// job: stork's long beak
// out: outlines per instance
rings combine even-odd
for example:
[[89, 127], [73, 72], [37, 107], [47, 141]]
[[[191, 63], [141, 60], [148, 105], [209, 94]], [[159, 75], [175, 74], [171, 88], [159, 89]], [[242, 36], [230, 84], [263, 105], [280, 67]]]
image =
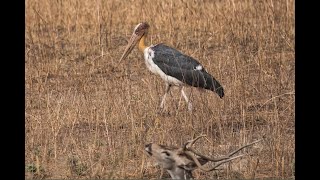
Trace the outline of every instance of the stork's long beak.
[[119, 61], [119, 63], [128, 56], [133, 49], [134, 47], [141, 38], [143, 35], [144, 34], [140, 35], [135, 35], [137, 34], [133, 33], [129, 41], [128, 45], [127, 45], [123, 54]]

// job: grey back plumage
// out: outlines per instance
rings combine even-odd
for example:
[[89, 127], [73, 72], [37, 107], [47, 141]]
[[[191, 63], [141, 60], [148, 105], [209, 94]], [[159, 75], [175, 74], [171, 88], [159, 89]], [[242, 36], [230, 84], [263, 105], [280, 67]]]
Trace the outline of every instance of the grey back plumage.
[[178, 51], [177, 50], [163, 44], [159, 44], [152, 47], [152, 50], [154, 50], [154, 58], [152, 59], [157, 66], [166, 74], [173, 77], [191, 86], [204, 88], [215, 92], [222, 98], [224, 95], [224, 89], [220, 84], [213, 76], [206, 72], [204, 68], [197, 60]]

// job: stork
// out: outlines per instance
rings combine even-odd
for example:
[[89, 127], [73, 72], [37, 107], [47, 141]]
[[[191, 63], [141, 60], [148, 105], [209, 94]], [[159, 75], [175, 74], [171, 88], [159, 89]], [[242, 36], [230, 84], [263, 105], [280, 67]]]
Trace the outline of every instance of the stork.
[[164, 80], [166, 85], [165, 92], [162, 98], [160, 105], [160, 109], [163, 109], [166, 97], [170, 90], [171, 86], [177, 86], [181, 87], [181, 93], [185, 100], [188, 105], [188, 110], [191, 111], [192, 109], [192, 104], [185, 93], [184, 88], [186, 85], [205, 89], [212, 91], [218, 94], [221, 99], [224, 95], [224, 89], [216, 79], [205, 70], [205, 69], [198, 61], [191, 57], [182, 53], [175, 49], [165, 45], [161, 43], [159, 44], [148, 46], [145, 45], [145, 39], [148, 33], [149, 24], [145, 22], [140, 23], [135, 27], [132, 35], [119, 62], [120, 62], [128, 56], [133, 49], [135, 45], [139, 42], [138, 49], [143, 52], [146, 66], [153, 73], [160, 76]]

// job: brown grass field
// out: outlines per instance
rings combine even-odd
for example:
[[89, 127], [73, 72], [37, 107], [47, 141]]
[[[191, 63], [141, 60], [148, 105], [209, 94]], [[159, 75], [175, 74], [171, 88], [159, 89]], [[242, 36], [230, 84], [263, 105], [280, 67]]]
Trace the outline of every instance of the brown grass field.
[[[199, 0], [170, 0], [164, 1], [142, 0], [82, 0], [26, 0], [25, 61], [25, 138], [25, 178], [48, 179], [103, 179], [160, 178], [161, 168], [154, 165], [154, 161], [144, 153], [144, 144], [151, 142], [178, 146], [198, 135], [203, 134], [208, 136], [195, 144], [197, 150], [207, 155], [216, 157], [226, 154], [236, 148], [265, 136], [265, 140], [243, 151], [251, 154], [226, 164], [220, 170], [209, 172], [196, 170], [192, 173], [196, 179], [213, 179], [294, 178], [295, 160], [295, 35], [294, 0]], [[159, 113], [159, 104], [165, 88], [163, 80], [147, 70], [142, 54], [136, 47], [126, 60], [118, 63], [133, 29], [137, 23], [147, 21], [150, 25], [147, 45], [165, 43], [198, 60], [224, 86], [226, 96], [220, 99], [214, 92], [187, 87], [187, 94], [191, 94], [194, 110], [188, 113], [186, 103], [181, 99], [179, 89], [175, 87], [167, 99], [165, 113]], [[162, 177], [170, 177], [165, 171]]]

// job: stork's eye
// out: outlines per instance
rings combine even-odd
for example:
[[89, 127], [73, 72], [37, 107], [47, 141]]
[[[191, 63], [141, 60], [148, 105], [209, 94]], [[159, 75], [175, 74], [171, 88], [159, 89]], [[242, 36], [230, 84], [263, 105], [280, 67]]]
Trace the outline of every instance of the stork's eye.
[[170, 153], [166, 151], [161, 152], [167, 155], [165, 156], [170, 156]]

